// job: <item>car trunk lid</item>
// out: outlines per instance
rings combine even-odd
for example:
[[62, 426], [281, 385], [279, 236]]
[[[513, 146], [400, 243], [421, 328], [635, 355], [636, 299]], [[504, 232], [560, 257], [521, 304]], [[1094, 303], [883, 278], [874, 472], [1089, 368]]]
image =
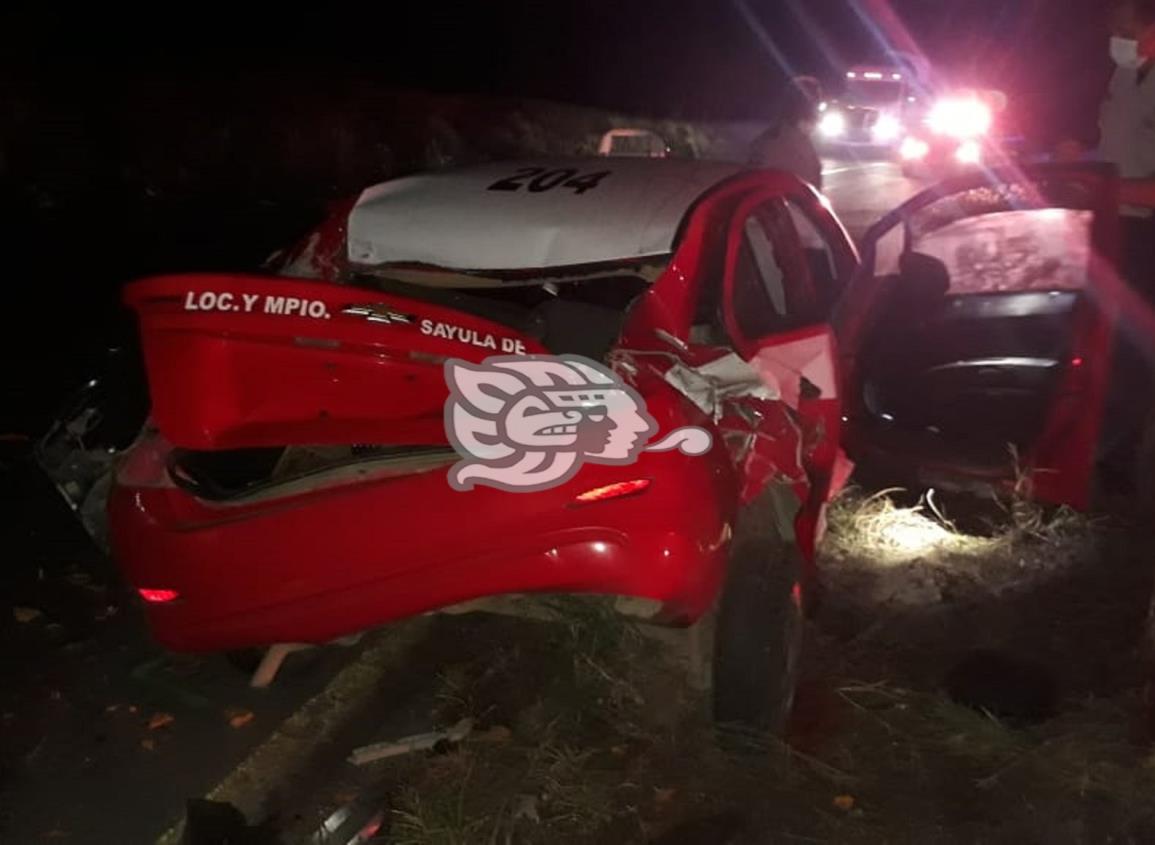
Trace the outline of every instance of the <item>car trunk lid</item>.
[[538, 323], [530, 312], [476, 297], [453, 293], [427, 297], [415, 291], [406, 296], [371, 288], [235, 274], [194, 274], [153, 278], [130, 284], [124, 297], [138, 315], [155, 424], [173, 446], [194, 451], [309, 445], [356, 444], [434, 446], [447, 444], [442, 418], [447, 390], [441, 370], [449, 357], [478, 362], [491, 355], [544, 353]]

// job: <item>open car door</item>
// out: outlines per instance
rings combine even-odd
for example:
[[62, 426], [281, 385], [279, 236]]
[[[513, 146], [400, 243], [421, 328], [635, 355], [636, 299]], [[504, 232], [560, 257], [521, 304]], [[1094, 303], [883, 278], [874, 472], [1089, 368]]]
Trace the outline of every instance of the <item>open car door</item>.
[[1118, 209], [1115, 177], [1110, 169], [1092, 164], [977, 172], [947, 181], [914, 198], [879, 222], [865, 237], [862, 268], [837, 311], [836, 325], [845, 348], [844, 365], [855, 388], [847, 404], [851, 456], [897, 477], [927, 485], [986, 488], [1029, 480], [1038, 499], [1087, 507], [1110, 369], [1114, 315], [1122, 286], [1115, 269], [1118, 250]]
[[830, 322], [831, 310], [858, 261], [844, 231], [816, 194], [756, 193], [742, 200], [730, 223], [726, 250], [724, 292], [724, 321], [735, 350], [756, 372], [778, 402], [770, 404], [776, 418], [761, 417], [753, 464], [761, 471], [746, 474], [746, 498], [769, 482], [791, 484], [799, 504], [794, 526], [798, 544], [808, 559], [812, 559], [825, 504], [831, 493], [845, 481], [850, 469], [840, 449], [842, 397], [838, 347]]

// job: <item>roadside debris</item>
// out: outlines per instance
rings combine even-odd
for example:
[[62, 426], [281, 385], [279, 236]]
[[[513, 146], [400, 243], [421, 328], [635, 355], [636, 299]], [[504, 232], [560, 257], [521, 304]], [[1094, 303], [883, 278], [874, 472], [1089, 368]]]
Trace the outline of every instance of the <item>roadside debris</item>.
[[175, 722], [175, 717], [168, 713], [161, 712], [153, 715], [148, 722], [148, 730], [158, 730], [166, 727]]
[[250, 686], [259, 689], [264, 689], [271, 685], [286, 657], [293, 653], [313, 648], [312, 644], [280, 643], [269, 647], [262, 658], [250, 681]]
[[324, 820], [308, 841], [310, 845], [361, 845], [365, 843], [380, 841], [377, 837], [387, 820], [387, 814], [378, 796], [351, 797]]
[[16, 622], [23, 624], [30, 623], [43, 616], [43, 613], [39, 609], [27, 607], [21, 607], [17, 606], [12, 608], [13, 616]]
[[254, 720], [255, 715], [252, 711], [244, 709], [234, 709], [227, 710], [225, 714], [231, 728], [238, 729], [244, 727]]
[[351, 764], [360, 766], [374, 761], [403, 755], [411, 752], [431, 749], [441, 742], [456, 743], [461, 741], [472, 732], [474, 722], [469, 717], [461, 720], [449, 729], [413, 735], [395, 741], [370, 744], [354, 750], [348, 759]]
[[849, 812], [855, 808], [855, 798], [851, 795], [844, 794], [842, 795], [835, 796], [832, 802], [834, 807], [845, 812]]

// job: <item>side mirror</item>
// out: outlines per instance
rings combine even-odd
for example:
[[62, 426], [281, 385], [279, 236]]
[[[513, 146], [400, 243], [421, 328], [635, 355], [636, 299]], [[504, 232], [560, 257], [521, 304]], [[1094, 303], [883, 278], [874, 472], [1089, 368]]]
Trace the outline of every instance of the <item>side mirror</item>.
[[937, 258], [916, 252], [907, 252], [900, 257], [897, 287], [902, 307], [918, 310], [935, 306], [945, 298], [950, 289], [950, 274], [945, 264]]

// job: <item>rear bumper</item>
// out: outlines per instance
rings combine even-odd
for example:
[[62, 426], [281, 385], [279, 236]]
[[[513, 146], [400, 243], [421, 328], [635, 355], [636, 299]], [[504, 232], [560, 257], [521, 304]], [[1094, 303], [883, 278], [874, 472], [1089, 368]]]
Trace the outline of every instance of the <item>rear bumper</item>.
[[[388, 478], [247, 504], [210, 505], [169, 484], [140, 484], [122, 474], [111, 493], [109, 510], [112, 544], [117, 560], [134, 588], [176, 590], [179, 599], [145, 606], [151, 629], [162, 645], [177, 651], [215, 651], [281, 642], [323, 642], [402, 618], [485, 596], [530, 592], [595, 593], [640, 597], [662, 602], [670, 622], [689, 623], [710, 609], [722, 579], [734, 507], [712, 492], [707, 470], [707, 462], [666, 455], [648, 455], [630, 468], [587, 467], [567, 486], [539, 493], [513, 494], [482, 488], [462, 494], [449, 489], [445, 468], [417, 475]], [[655, 479], [645, 494], [577, 508], [569, 507], [576, 493], [621, 479], [622, 471]]]

